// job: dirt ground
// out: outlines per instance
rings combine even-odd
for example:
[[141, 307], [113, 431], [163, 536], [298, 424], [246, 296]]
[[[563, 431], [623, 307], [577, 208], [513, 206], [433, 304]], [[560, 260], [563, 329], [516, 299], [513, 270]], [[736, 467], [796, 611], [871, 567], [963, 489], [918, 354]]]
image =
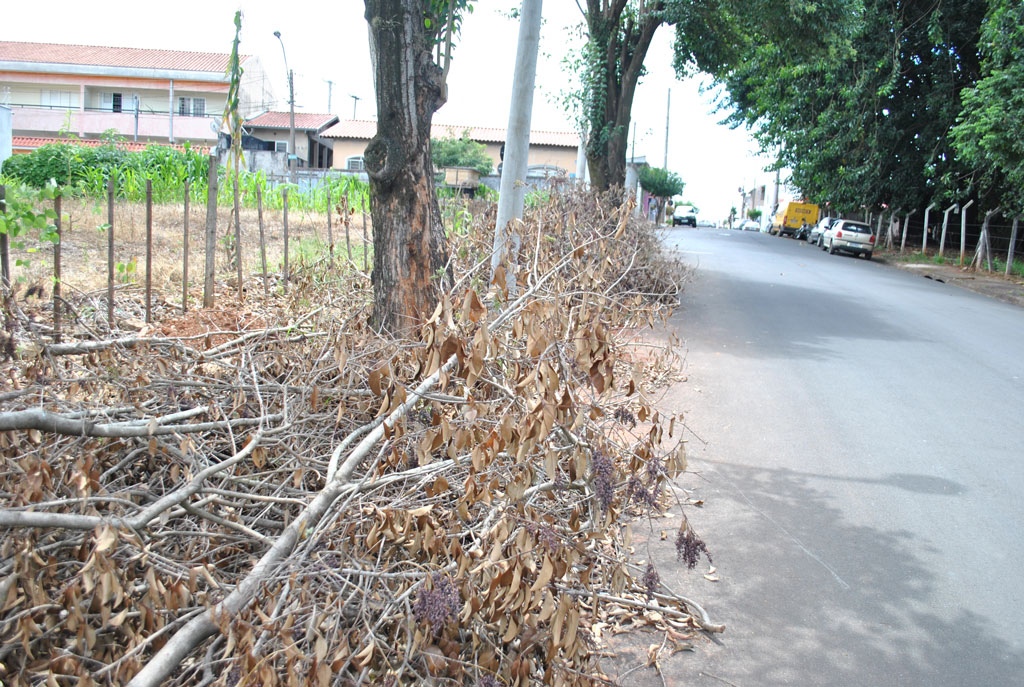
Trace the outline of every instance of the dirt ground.
[[1002, 272], [993, 272], [977, 271], [948, 264], [941, 265], [929, 262], [923, 263], [904, 262], [887, 255], [876, 253], [873, 259], [891, 266], [918, 274], [922, 277], [953, 285], [1012, 304], [1024, 307], [1024, 282], [1015, 277], [1006, 277]]

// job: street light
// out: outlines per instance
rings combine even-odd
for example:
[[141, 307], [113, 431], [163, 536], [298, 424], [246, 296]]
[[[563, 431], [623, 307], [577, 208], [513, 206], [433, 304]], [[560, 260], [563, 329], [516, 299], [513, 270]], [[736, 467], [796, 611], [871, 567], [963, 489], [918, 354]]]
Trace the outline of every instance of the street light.
[[292, 184], [296, 184], [296, 177], [295, 166], [293, 160], [297, 160], [295, 148], [296, 144], [295, 137], [294, 85], [293, 72], [288, 69], [287, 59], [285, 49], [280, 31], [274, 31], [273, 35], [278, 39], [281, 44], [286, 71], [288, 75], [290, 116], [290, 141], [288, 155], [288, 167], [290, 172]]

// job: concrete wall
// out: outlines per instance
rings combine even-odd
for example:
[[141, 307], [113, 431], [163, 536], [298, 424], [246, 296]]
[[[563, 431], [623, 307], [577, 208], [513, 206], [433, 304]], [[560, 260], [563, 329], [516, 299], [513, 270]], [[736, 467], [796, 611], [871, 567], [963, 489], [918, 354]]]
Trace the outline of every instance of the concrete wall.
[[[565, 170], [567, 176], [575, 173], [576, 165], [577, 149], [557, 146], [548, 146], [531, 144], [528, 156], [528, 166], [550, 165]], [[369, 141], [362, 139], [332, 139], [334, 154], [333, 163], [335, 169], [347, 169], [347, 158], [355, 156], [362, 156]], [[500, 143], [485, 143], [485, 148], [494, 165], [492, 171], [496, 171], [500, 160]]]
[[0, 105], [0, 171], [2, 171], [3, 161], [10, 157], [12, 153], [12, 114], [10, 109]]

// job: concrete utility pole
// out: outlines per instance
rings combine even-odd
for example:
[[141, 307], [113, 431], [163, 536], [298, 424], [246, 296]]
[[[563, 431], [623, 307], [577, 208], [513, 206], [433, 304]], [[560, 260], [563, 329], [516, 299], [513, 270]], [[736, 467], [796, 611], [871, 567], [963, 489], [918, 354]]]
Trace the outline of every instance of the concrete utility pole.
[[332, 113], [331, 107], [332, 103], [332, 96], [333, 80], [325, 80], [328, 85], [328, 97], [327, 101], [328, 105], [327, 109], [327, 113], [330, 114]]
[[527, 167], [533, 98], [542, 9], [542, 0], [523, 0], [520, 18], [520, 26], [511, 103], [502, 170], [491, 264], [492, 278], [510, 250], [514, 254], [518, 252], [519, 236], [509, 230], [509, 222], [522, 217], [525, 197], [525, 180]]
[[669, 134], [670, 118], [671, 89], [669, 87], [667, 96], [666, 115], [666, 128], [665, 137], [664, 160], [664, 167], [667, 171], [668, 167]]
[[281, 45], [286, 70], [288, 75], [289, 95], [290, 117], [290, 139], [288, 155], [288, 165], [291, 183], [296, 184], [296, 163], [298, 158], [296, 152], [294, 98], [294, 73], [288, 67], [285, 49], [280, 31], [275, 31], [273, 35], [278, 39]]
[[361, 98], [358, 96], [349, 94], [353, 101], [353, 115], [352, 117], [354, 121], [356, 118], [357, 106], [358, 102]]

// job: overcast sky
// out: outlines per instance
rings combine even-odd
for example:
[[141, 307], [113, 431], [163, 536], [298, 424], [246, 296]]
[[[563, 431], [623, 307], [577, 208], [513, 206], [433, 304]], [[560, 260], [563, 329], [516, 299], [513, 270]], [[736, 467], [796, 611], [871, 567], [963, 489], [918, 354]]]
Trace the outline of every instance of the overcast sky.
[[[363, 2], [359, 0], [269, 2], [265, 0], [237, 2], [182, 0], [156, 5], [124, 0], [85, 1], [49, 0], [42, 15], [41, 6], [30, 2], [4, 2], [0, 39], [219, 52], [229, 52], [233, 35], [232, 15], [239, 6], [243, 11], [242, 53], [258, 56], [273, 82], [280, 109], [286, 109], [286, 78], [281, 46], [272, 32], [281, 31], [289, 67], [296, 73], [296, 109], [311, 112], [328, 111], [328, 80], [332, 81], [330, 110], [342, 117], [369, 118], [376, 115]], [[761, 171], [767, 161], [755, 158], [756, 146], [745, 133], [718, 124], [724, 114], [714, 112], [711, 94], [700, 94], [700, 80], [678, 81], [671, 68], [672, 29], [660, 28], [646, 59], [647, 73], [637, 90], [632, 116], [636, 126], [636, 153], [658, 167], [665, 163], [666, 106], [670, 89], [668, 166], [686, 181], [685, 197], [695, 203], [707, 219], [721, 219], [739, 200], [738, 188], [770, 177]], [[434, 116], [437, 123], [506, 127], [518, 28], [507, 14], [521, 0], [477, 0], [475, 12], [465, 21], [449, 77], [449, 102]], [[533, 118], [533, 129], [570, 130], [574, 127], [556, 101], [570, 84], [560, 65], [565, 52], [579, 46], [572, 29], [582, 20], [575, 0], [545, 0]]]

